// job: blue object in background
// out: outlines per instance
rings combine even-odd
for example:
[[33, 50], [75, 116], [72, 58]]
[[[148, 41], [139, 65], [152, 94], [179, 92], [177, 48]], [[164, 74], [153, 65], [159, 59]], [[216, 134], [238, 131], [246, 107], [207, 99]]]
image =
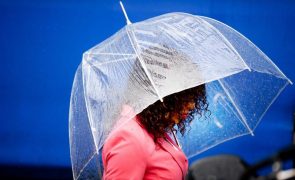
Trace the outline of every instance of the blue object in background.
[[[125, 20], [118, 1], [71, 0], [59, 0], [45, 1], [29, 0], [25, 2], [20, 0], [5, 0], [0, 2], [0, 41], [0, 76], [1, 80], [0, 91], [0, 165], [14, 165], [70, 167], [70, 160], [68, 130], [68, 114], [70, 94], [75, 71], [82, 58], [82, 53], [110, 36], [125, 25]], [[272, 59], [278, 66], [291, 80], [295, 81], [295, 53], [294, 49], [295, 35], [295, 1], [288, 0], [282, 1], [268, 0], [253, 1], [215, 0], [207, 1], [171, 0], [145, 1], [125, 0], [124, 4], [131, 21], [135, 22], [170, 12], [184, 12], [211, 17], [229, 25], [246, 36]], [[295, 110], [295, 86], [289, 86], [282, 93], [268, 111], [255, 132], [255, 136], [245, 136], [225, 143], [207, 151], [196, 157], [195, 159], [214, 154], [227, 153], [239, 155], [249, 163], [253, 163], [270, 155], [282, 148], [292, 143], [292, 137], [293, 125], [292, 114]]]

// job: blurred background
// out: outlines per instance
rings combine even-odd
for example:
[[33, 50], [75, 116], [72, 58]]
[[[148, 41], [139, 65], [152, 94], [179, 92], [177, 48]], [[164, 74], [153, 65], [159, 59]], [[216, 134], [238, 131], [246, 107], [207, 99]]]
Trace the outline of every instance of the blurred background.
[[[110, 36], [123, 27], [126, 23], [118, 1], [77, 0], [0, 0], [0, 105], [0, 178], [39, 179], [72, 179], [69, 144], [68, 127], [68, 113], [72, 82], [74, 77], [75, 71], [82, 59], [82, 53]], [[182, 12], [211, 17], [229, 25], [243, 34], [248, 38], [270, 57], [277, 66], [294, 82], [295, 78], [295, 52], [294, 48], [295, 36], [295, 0], [197, 0], [159, 0], [155, 1], [131, 0], [124, 0], [124, 5], [131, 21], [135, 22], [170, 12]], [[224, 143], [197, 156], [190, 160], [190, 164], [197, 159], [217, 154], [233, 154], [242, 157], [247, 163], [252, 164], [265, 158], [275, 153], [279, 150], [293, 143], [295, 102], [295, 85], [287, 87], [269, 109], [255, 132], [255, 136], [244, 136]]]

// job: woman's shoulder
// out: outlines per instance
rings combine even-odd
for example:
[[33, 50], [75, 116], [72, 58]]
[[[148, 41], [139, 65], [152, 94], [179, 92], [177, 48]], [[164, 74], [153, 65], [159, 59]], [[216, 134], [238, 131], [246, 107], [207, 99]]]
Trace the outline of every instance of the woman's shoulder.
[[151, 153], [155, 148], [155, 144], [152, 137], [151, 136], [145, 129], [145, 128], [138, 123], [138, 119], [136, 117], [129, 120], [114, 130], [113, 131], [106, 140], [104, 145], [104, 149], [107, 149], [115, 146], [119, 144], [124, 145], [132, 146], [136, 146], [141, 149], [145, 150], [147, 153]]

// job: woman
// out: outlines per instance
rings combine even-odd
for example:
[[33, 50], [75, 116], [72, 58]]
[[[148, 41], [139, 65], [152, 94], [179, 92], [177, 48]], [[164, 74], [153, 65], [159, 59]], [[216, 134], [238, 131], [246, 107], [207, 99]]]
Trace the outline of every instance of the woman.
[[[206, 96], [205, 85], [201, 85], [196, 87], [170, 95], [164, 98], [163, 102], [158, 101], [146, 108], [139, 114], [134, 117], [135, 114], [125, 113], [133, 109], [126, 107], [122, 113], [123, 119], [129, 119], [135, 117], [114, 131], [112, 133], [106, 141], [103, 150], [102, 156], [104, 168], [103, 179], [184, 179], [188, 168], [188, 162], [186, 157], [179, 146], [174, 133], [178, 131], [183, 135], [196, 114], [201, 115], [208, 110], [208, 104], [206, 100]], [[125, 116], [123, 114], [130, 114]]]

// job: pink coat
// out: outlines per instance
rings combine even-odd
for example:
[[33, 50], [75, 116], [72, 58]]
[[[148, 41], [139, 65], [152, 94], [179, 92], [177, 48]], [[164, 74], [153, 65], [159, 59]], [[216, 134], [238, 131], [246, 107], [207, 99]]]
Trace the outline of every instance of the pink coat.
[[174, 179], [172, 180], [184, 179], [188, 168], [188, 162], [186, 156], [182, 151], [171, 139], [167, 134], [168, 142], [163, 139], [160, 140], [160, 145], [155, 144], [151, 135], [138, 123], [136, 118], [130, 119], [130, 112], [128, 116], [123, 112], [122, 120], [129, 120], [122, 126], [113, 131], [104, 144], [102, 155], [104, 170], [103, 179], [109, 180], [118, 179], [139, 180], [143, 179], [147, 180], [164, 179]]

